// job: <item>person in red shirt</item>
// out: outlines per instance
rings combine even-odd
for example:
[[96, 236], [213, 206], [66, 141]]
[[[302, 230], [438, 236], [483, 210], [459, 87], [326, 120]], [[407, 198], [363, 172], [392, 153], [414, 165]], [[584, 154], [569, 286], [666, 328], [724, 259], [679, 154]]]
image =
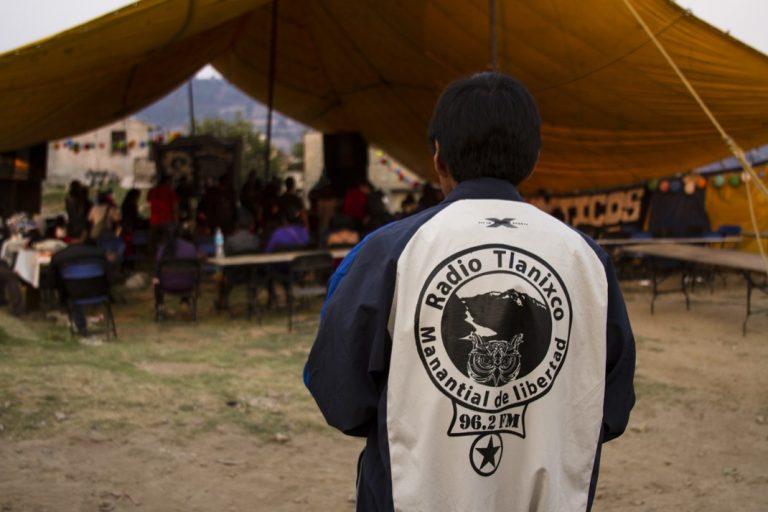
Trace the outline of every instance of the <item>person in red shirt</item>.
[[148, 192], [147, 199], [150, 205], [150, 244], [153, 251], [162, 243], [166, 241], [172, 232], [178, 216], [178, 198], [176, 194], [170, 186], [170, 181], [168, 175], [162, 175], [159, 179], [157, 184]]
[[342, 213], [354, 222], [355, 227], [358, 231], [362, 230], [367, 213], [367, 209], [368, 195], [370, 191], [365, 181], [358, 181], [347, 189], [343, 200]]

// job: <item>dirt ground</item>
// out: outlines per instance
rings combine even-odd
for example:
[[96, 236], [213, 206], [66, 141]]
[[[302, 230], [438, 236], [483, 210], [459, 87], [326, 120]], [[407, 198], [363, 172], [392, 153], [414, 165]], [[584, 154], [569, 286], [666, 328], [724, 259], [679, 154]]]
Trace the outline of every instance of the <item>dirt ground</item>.
[[[205, 418], [196, 418], [195, 412], [179, 416], [163, 410], [165, 403], [177, 405], [177, 397], [147, 388], [140, 397], [144, 406], [119, 407], [105, 417], [126, 428], [98, 429], [74, 420], [79, 410], [76, 400], [43, 418], [40, 429], [22, 432], [0, 431], [0, 512], [38, 511], [353, 511], [355, 461], [362, 443], [322, 427], [319, 415], [307, 401], [308, 427], [288, 429], [288, 434], [257, 435], [232, 423], [219, 422], [202, 429]], [[605, 446], [595, 511], [755, 512], [768, 510], [768, 315], [751, 317], [747, 336], [740, 334], [745, 303], [743, 282], [736, 275], [728, 277], [728, 286], [718, 285], [713, 293], [700, 289], [693, 295], [690, 312], [679, 294], [660, 297], [655, 314], [651, 317], [649, 289], [631, 281], [624, 288], [638, 347], [637, 388], [638, 399], [627, 434]], [[161, 363], [148, 356], [140, 370], [165, 378], [180, 378], [225, 362], [188, 361], [184, 363]], [[15, 374], [0, 383], [14, 388], [18, 402], [24, 402], [24, 394], [34, 394], [35, 379]], [[312, 338], [307, 334], [289, 355], [297, 372]], [[86, 369], [56, 383], [64, 388], [91, 374]], [[297, 389], [285, 394], [266, 395], [276, 408]], [[0, 403], [0, 422], [3, 408], [20, 408], [21, 403]], [[84, 352], [102, 347], [77, 347]], [[120, 392], [121, 380], [111, 384]]]

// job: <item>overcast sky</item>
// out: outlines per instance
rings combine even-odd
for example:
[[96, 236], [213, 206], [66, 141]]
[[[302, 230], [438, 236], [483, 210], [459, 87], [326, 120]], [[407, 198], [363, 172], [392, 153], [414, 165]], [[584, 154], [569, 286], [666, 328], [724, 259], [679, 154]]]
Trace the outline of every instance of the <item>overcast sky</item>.
[[[57, 33], [132, 3], [125, 0], [0, 0], [0, 54]], [[768, 0], [678, 0], [678, 4], [692, 10], [694, 14], [764, 53], [768, 55], [768, 29], [766, 25], [768, 18]]]

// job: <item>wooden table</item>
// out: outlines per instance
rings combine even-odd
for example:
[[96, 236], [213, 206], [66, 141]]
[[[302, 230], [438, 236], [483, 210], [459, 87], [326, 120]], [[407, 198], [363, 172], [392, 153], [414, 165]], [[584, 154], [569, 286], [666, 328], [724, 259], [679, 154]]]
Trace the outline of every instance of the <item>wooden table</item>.
[[[750, 315], [760, 312], [751, 308], [751, 297], [753, 288], [768, 294], [768, 277], [766, 263], [760, 254], [691, 245], [677, 244], [639, 244], [632, 247], [630, 251], [646, 256], [658, 257], [705, 265], [735, 269], [743, 275], [747, 284], [747, 294], [746, 315], [742, 326], [743, 334], [746, 334], [746, 326]], [[683, 279], [683, 287], [688, 305], [687, 289], [685, 289], [685, 279]], [[655, 288], [652, 304], [658, 294]]]
[[51, 256], [50, 250], [43, 252], [33, 249], [21, 249], [17, 251], [16, 258], [13, 269], [18, 276], [28, 284], [35, 288], [39, 288], [40, 282], [41, 268], [50, 264]]
[[264, 265], [268, 264], [289, 262], [299, 256], [309, 255], [321, 253], [330, 253], [333, 258], [344, 258], [351, 250], [351, 248], [338, 248], [340, 249], [316, 250], [288, 251], [284, 252], [264, 253], [251, 254], [208, 258], [206, 261], [211, 264], [223, 267], [231, 266], [254, 265]]
[[618, 238], [612, 239], [608, 238], [595, 240], [602, 246], [652, 245], [689, 244], [713, 244], [711, 243], [722, 244], [731, 243], [736, 244], [742, 241], [742, 236], [705, 236], [701, 237], [660, 238]]

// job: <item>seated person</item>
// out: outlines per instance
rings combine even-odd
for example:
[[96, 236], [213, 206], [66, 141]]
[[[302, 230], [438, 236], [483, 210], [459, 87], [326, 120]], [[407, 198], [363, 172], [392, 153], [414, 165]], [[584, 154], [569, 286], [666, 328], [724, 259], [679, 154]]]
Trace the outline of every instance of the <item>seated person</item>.
[[[253, 225], [253, 218], [247, 210], [242, 209], [238, 212], [237, 225], [234, 232], [225, 237], [223, 249], [226, 256], [258, 253], [260, 247], [258, 237], [251, 232]], [[219, 284], [219, 297], [216, 305], [218, 309], [226, 309], [228, 306], [228, 297], [234, 284], [236, 283], [247, 282], [250, 278], [250, 269], [246, 266], [223, 267], [223, 278]]]
[[[265, 252], [273, 252], [304, 248], [309, 242], [309, 233], [303, 224], [299, 212], [280, 213], [280, 224], [272, 234], [266, 247]], [[276, 279], [282, 282], [287, 294], [289, 290], [288, 285], [290, 270], [290, 263], [277, 263], [270, 266], [271, 274], [272, 278], [268, 280], [268, 290], [269, 296], [267, 307], [270, 307], [275, 301], [276, 296], [274, 286], [274, 280]]]
[[21, 284], [20, 279], [5, 261], [0, 261], [0, 305], [9, 304], [10, 312], [15, 316], [22, 316], [25, 312], [24, 303], [22, 299]]
[[64, 240], [66, 237], [66, 229], [67, 221], [63, 215], [59, 215], [54, 219], [53, 223], [48, 226], [47, 227], [44, 235], [46, 239], [51, 239]]
[[[325, 246], [329, 248], [340, 247], [352, 247], [360, 241], [360, 233], [354, 229], [354, 223], [348, 218], [343, 215], [338, 214], [331, 220], [328, 232], [325, 241]], [[339, 266], [343, 258], [334, 258], [333, 268], [335, 269]]]
[[183, 232], [177, 228], [173, 232], [167, 241], [159, 245], [156, 255], [156, 261], [155, 276], [153, 280], [156, 304], [161, 307], [164, 301], [164, 296], [166, 291], [181, 291], [188, 290], [194, 287], [195, 283], [195, 276], [190, 273], [171, 273], [164, 278], [162, 288], [160, 285], [160, 264], [162, 261], [182, 259], [197, 259], [198, 255], [196, 247], [192, 242], [189, 233]]
[[[55, 253], [51, 258], [50, 267], [54, 283], [54, 287], [58, 290], [61, 303], [67, 306], [68, 292], [62, 277], [62, 270], [68, 264], [86, 260], [91, 261], [95, 260], [103, 261], [108, 283], [112, 280], [108, 271], [109, 267], [106, 253], [100, 248], [86, 243], [87, 235], [87, 226], [80, 222], [69, 223], [67, 236], [71, 243], [65, 248]], [[73, 322], [78, 333], [83, 336], [87, 335], [86, 319], [81, 305], [73, 305], [71, 312]], [[70, 289], [77, 286], [77, 291], [88, 291], [95, 286], [102, 287], [101, 278], [79, 280], [75, 283], [70, 285]]]
[[300, 212], [294, 211], [285, 212], [280, 214], [280, 225], [275, 229], [270, 237], [265, 250], [266, 253], [305, 247], [309, 242], [309, 234], [302, 221]]
[[360, 233], [354, 229], [354, 223], [348, 218], [338, 213], [331, 219], [328, 231], [325, 240], [326, 247], [350, 247], [356, 245], [360, 240]]

